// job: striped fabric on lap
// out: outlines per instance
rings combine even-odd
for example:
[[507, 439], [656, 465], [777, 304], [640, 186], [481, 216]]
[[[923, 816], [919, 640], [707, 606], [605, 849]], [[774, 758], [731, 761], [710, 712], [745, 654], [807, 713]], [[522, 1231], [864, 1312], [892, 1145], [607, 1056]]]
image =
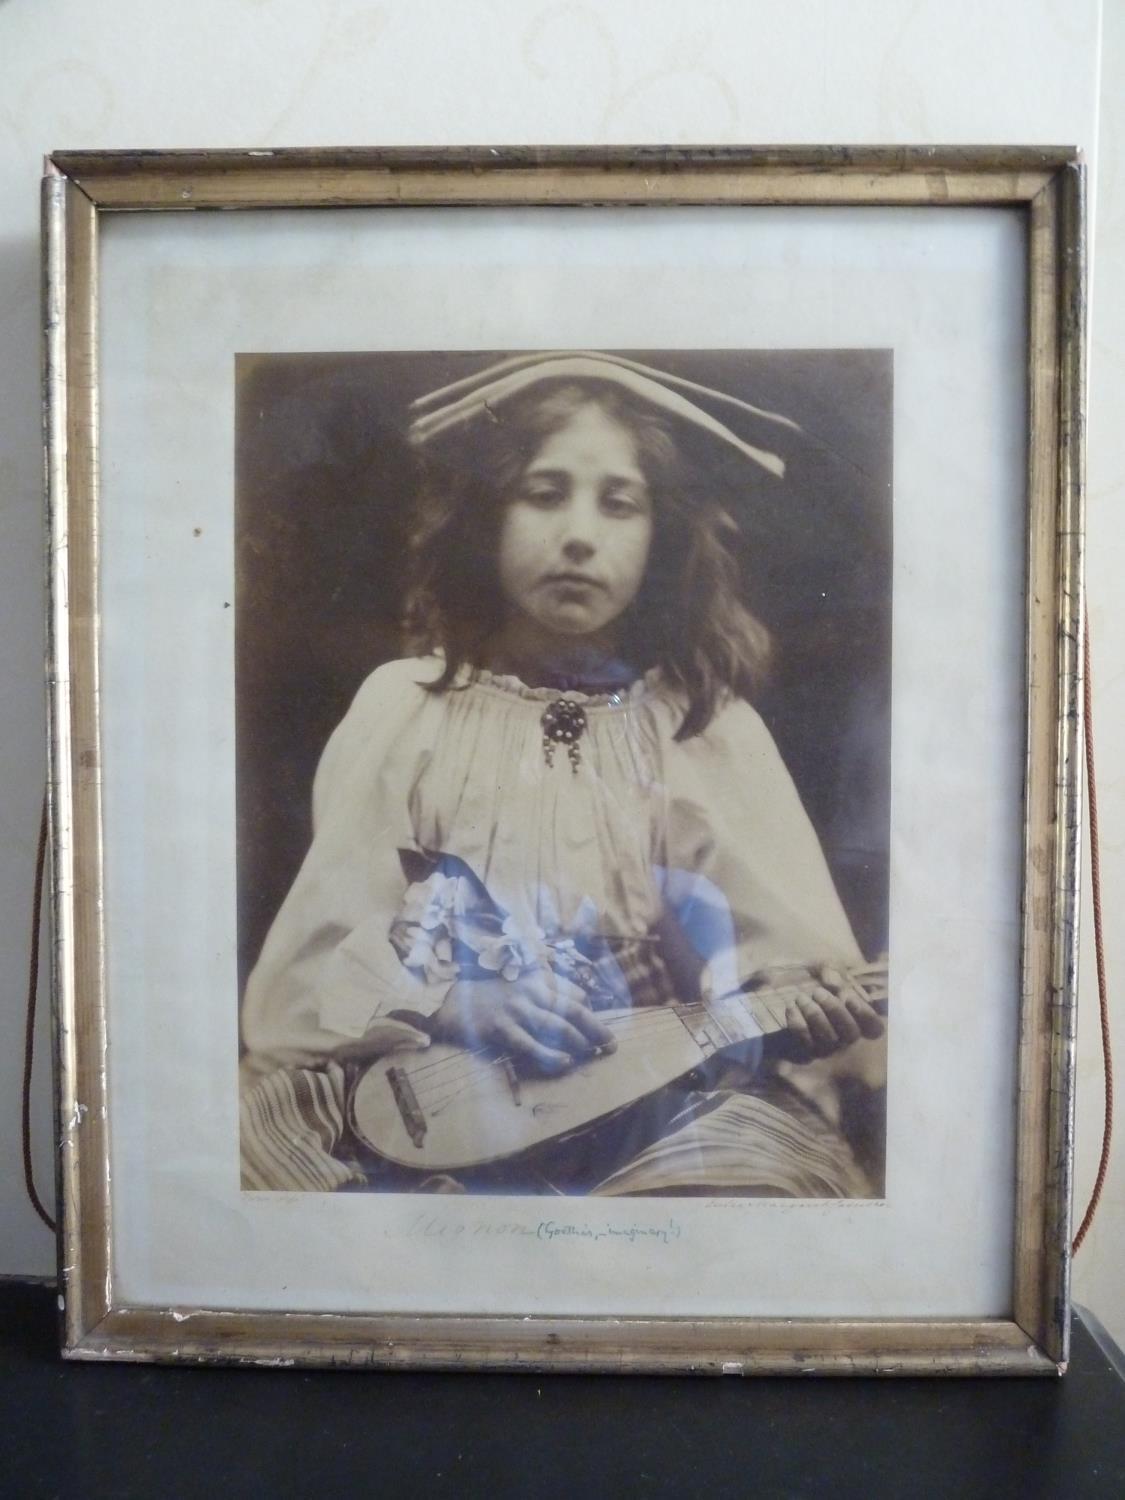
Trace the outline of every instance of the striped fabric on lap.
[[345, 1070], [332, 1062], [324, 1070], [281, 1069], [265, 1078], [243, 1096], [241, 1108], [241, 1180], [243, 1189], [283, 1191], [332, 1191], [348, 1183], [364, 1183], [364, 1174], [356, 1165], [340, 1160], [333, 1154], [339, 1147], [344, 1131], [343, 1103], [345, 1094]]
[[597, 1196], [708, 1191], [741, 1195], [765, 1194], [796, 1198], [862, 1198], [870, 1195], [870, 1186], [845, 1141], [815, 1111], [790, 1099], [785, 1110], [752, 1093], [722, 1091], [697, 1095], [694, 1103], [679, 1114], [662, 1136], [590, 1191]]

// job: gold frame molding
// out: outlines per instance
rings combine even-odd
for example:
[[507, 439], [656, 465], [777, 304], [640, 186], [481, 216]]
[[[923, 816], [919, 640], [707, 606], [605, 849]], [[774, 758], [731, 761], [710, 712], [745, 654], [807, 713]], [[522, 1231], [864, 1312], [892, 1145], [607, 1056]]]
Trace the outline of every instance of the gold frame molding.
[[[65, 1355], [79, 1359], [178, 1360], [347, 1366], [730, 1373], [1037, 1374], [1065, 1371], [1068, 1341], [1079, 846], [1086, 303], [1085, 172], [1078, 152], [1062, 148], [644, 148], [601, 149], [289, 150], [177, 152], [57, 152], [47, 160], [43, 189], [44, 424], [48, 498], [50, 790], [58, 1152], [59, 1264]], [[105, 213], [470, 203], [474, 205], [1007, 205], [1027, 218], [1029, 312], [1023, 920], [1018, 1075], [1014, 1290], [1011, 1318], [981, 1320], [726, 1319], [318, 1314], [131, 1307], [118, 1295], [112, 1258], [99, 694], [98, 236]]]

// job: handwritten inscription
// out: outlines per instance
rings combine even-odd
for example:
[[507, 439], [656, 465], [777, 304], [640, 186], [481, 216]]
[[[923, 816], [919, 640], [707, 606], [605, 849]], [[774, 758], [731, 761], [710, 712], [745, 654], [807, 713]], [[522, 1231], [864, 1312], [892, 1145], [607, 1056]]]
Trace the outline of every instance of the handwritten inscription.
[[430, 1209], [415, 1214], [402, 1228], [385, 1230], [387, 1237], [463, 1243], [509, 1239], [535, 1243], [610, 1242], [634, 1245], [670, 1244], [684, 1236], [683, 1226], [672, 1217], [652, 1224], [636, 1222], [613, 1223], [603, 1220], [582, 1220], [567, 1223], [558, 1220], [478, 1219], [452, 1218]]
[[623, 1225], [608, 1224], [596, 1226], [587, 1223], [571, 1224], [560, 1224], [554, 1221], [540, 1221], [537, 1230], [537, 1238], [543, 1240], [625, 1240], [631, 1243], [657, 1241], [667, 1244], [682, 1237], [682, 1228], [675, 1220], [669, 1219], [664, 1225], [627, 1224]]

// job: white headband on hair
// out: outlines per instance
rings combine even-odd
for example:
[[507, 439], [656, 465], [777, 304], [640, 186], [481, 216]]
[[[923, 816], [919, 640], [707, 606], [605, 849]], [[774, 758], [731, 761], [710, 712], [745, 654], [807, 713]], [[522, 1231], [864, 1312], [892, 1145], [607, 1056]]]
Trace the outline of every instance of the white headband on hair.
[[687, 391], [733, 407], [760, 420], [800, 432], [798, 424], [785, 416], [759, 408], [727, 394], [622, 357], [599, 352], [582, 351], [567, 353], [528, 353], [505, 359], [485, 370], [445, 386], [412, 402], [409, 439], [417, 447], [446, 432], [464, 425], [542, 381], [569, 378], [594, 379], [618, 385], [672, 415], [686, 421], [727, 444], [777, 478], [784, 477], [785, 461], [778, 455], [746, 442], [679, 391]]

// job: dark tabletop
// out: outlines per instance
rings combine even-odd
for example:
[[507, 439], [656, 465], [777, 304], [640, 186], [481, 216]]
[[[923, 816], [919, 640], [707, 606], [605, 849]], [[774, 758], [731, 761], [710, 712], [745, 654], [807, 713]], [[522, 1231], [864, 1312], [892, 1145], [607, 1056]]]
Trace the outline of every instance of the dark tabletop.
[[577, 1496], [785, 1496], [1125, 1497], [1125, 1386], [1094, 1321], [1075, 1320], [1070, 1373], [1063, 1379], [700, 1379], [661, 1377], [457, 1375], [63, 1364], [57, 1356], [53, 1289], [0, 1281], [0, 1496], [24, 1497], [343, 1496]]

